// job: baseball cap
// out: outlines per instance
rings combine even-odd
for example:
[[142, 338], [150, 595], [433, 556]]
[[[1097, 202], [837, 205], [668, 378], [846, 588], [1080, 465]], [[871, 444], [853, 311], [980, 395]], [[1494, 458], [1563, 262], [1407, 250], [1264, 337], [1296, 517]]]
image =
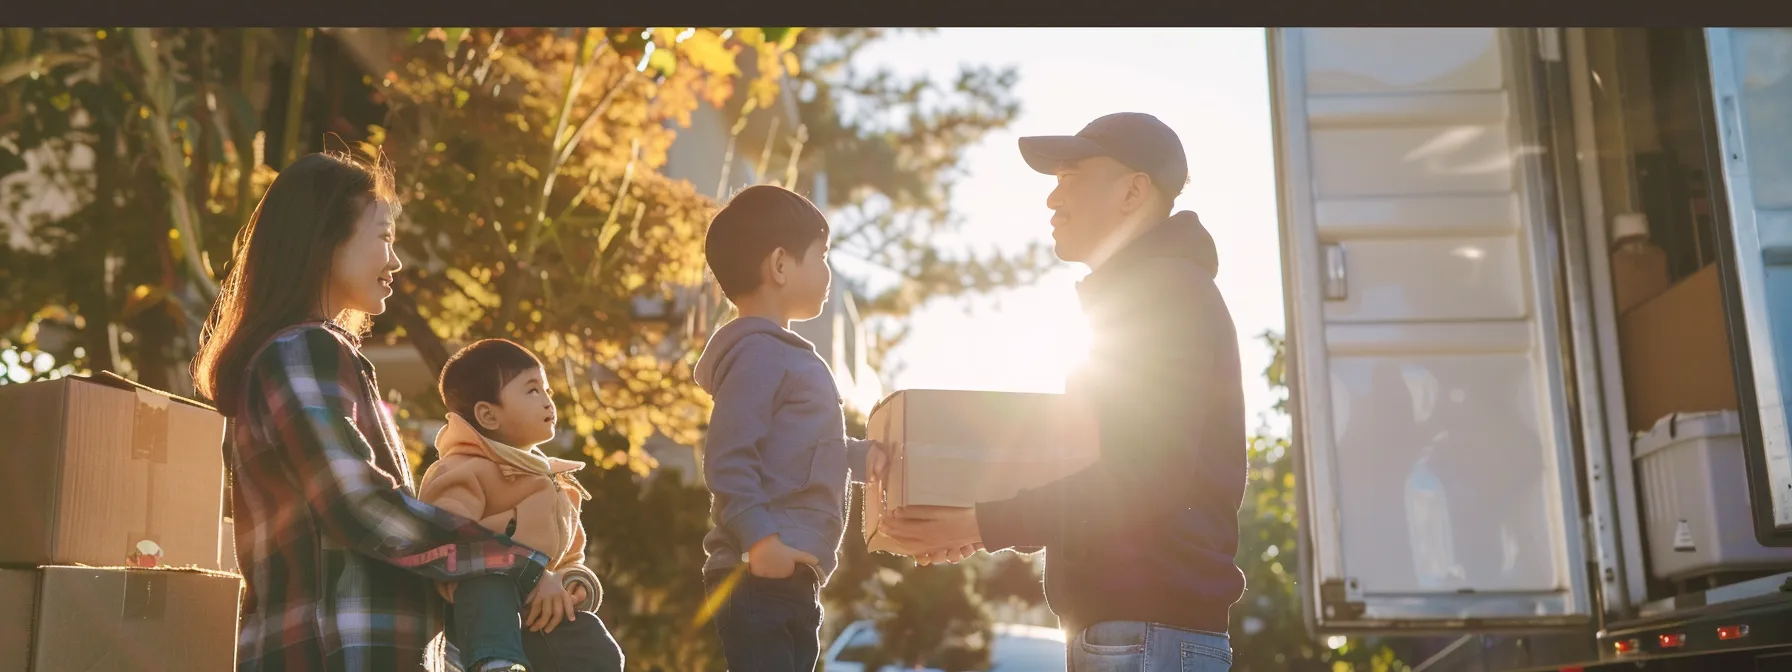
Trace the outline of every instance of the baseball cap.
[[1027, 164], [1040, 173], [1053, 174], [1064, 165], [1098, 156], [1107, 156], [1148, 175], [1155, 186], [1172, 198], [1179, 195], [1188, 181], [1188, 165], [1183, 146], [1175, 132], [1151, 114], [1124, 112], [1107, 115], [1094, 120], [1074, 136], [1034, 136], [1019, 138], [1019, 148]]

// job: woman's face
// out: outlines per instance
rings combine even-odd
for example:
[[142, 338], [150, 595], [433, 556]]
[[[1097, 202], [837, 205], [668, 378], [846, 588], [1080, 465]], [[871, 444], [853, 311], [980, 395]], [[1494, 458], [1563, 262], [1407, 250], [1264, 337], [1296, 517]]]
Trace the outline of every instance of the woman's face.
[[349, 237], [338, 246], [334, 254], [324, 308], [327, 316], [334, 316], [345, 310], [353, 310], [372, 315], [384, 313], [386, 299], [391, 295], [393, 275], [403, 267], [393, 247], [395, 232], [388, 204], [378, 199], [364, 209]]

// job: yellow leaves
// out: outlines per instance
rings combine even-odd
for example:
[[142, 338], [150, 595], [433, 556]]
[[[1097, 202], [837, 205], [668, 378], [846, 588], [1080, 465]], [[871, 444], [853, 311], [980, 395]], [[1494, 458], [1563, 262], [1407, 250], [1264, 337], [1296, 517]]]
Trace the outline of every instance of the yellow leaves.
[[795, 52], [785, 51], [782, 56], [787, 75], [793, 77], [800, 75], [800, 62]]
[[676, 45], [676, 49], [695, 66], [712, 74], [724, 76], [734, 76], [741, 73], [735, 61], [736, 50], [729, 48], [715, 31], [707, 29], [697, 31], [683, 42]]
[[668, 49], [656, 49], [648, 56], [647, 67], [665, 75], [670, 75], [676, 72], [678, 62], [675, 53]]
[[379, 146], [384, 145], [387, 132], [385, 128], [376, 124], [370, 124], [367, 128], [368, 135], [367, 140], [368, 144]]

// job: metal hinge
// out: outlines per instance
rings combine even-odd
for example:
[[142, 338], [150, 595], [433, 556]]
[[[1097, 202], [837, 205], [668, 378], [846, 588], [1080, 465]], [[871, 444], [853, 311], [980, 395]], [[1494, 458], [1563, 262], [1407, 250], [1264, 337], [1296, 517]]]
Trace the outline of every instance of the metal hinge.
[[1587, 558], [1602, 565], [1606, 564], [1606, 559], [1602, 556], [1597, 540], [1599, 521], [1595, 514], [1588, 514], [1583, 525], [1583, 537], [1586, 547]]
[[1359, 581], [1354, 578], [1347, 577], [1343, 579], [1329, 579], [1321, 583], [1320, 604], [1325, 620], [1352, 620], [1360, 617], [1366, 610]]
[[1560, 28], [1550, 27], [1537, 28], [1537, 35], [1538, 53], [1541, 60], [1548, 62], [1559, 62], [1563, 59]]

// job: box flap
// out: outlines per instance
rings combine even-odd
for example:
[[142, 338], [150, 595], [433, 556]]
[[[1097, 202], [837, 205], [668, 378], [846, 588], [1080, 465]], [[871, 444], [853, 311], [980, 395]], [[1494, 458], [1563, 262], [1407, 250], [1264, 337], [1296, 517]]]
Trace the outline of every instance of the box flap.
[[[205, 403], [143, 385], [110, 371], [104, 370], [90, 376], [69, 376], [73, 379], [131, 392], [140, 392], [139, 399], [145, 399], [145, 395], [164, 399], [215, 412], [216, 408]], [[146, 403], [157, 404], [161, 402], [146, 399]]]

